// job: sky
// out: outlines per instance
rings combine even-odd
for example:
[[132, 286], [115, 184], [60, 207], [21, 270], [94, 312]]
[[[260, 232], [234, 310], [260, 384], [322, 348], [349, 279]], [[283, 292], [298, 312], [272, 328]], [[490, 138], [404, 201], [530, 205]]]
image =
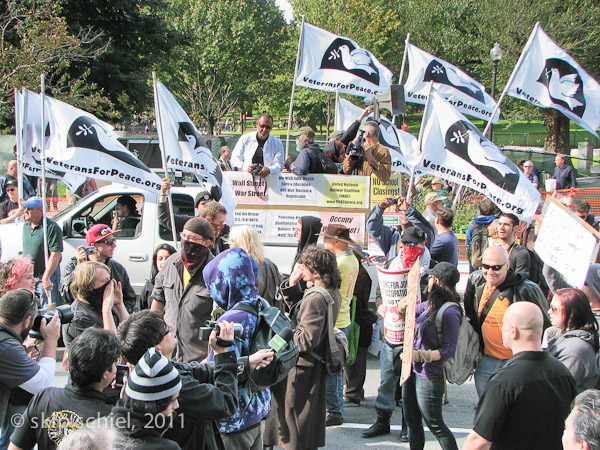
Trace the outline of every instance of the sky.
[[293, 19], [292, 8], [288, 0], [276, 0], [275, 2], [278, 7], [284, 12], [284, 17], [285, 19], [288, 23]]

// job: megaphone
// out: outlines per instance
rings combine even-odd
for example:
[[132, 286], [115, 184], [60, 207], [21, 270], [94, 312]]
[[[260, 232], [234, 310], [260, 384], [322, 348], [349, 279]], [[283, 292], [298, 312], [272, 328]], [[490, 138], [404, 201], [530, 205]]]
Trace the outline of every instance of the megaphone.
[[379, 108], [385, 108], [391, 111], [392, 115], [402, 115], [406, 114], [406, 107], [404, 91], [404, 85], [392, 84], [389, 90], [382, 94], [378, 94], [375, 96], [379, 103]]

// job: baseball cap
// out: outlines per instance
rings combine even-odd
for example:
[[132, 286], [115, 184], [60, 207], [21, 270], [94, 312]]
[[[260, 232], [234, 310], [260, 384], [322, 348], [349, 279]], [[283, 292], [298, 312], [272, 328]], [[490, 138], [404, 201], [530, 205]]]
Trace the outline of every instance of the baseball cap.
[[415, 227], [409, 227], [402, 233], [401, 240], [403, 242], [420, 244], [426, 242], [426, 237], [425, 233], [421, 230]]
[[432, 193], [428, 193], [425, 197], [425, 205], [429, 205], [437, 201], [443, 201], [443, 199], [440, 195], [435, 192], [430, 192]]
[[18, 183], [17, 180], [9, 179], [5, 184], [5, 190], [9, 187], [13, 187], [17, 188], [18, 187]]
[[27, 209], [38, 208], [42, 209], [43, 207], [43, 199], [39, 197], [35, 196], [37, 197], [31, 197], [22, 203]]
[[113, 231], [111, 228], [104, 224], [96, 224], [89, 229], [86, 234], [86, 245], [90, 246], [110, 236], [115, 235], [121, 232], [121, 230], [117, 230]]
[[432, 268], [425, 271], [425, 274], [433, 276], [441, 281], [444, 285], [452, 287], [456, 285], [460, 279], [460, 274], [457, 268], [452, 264], [448, 262], [441, 262]]
[[299, 128], [297, 132], [292, 135], [295, 136], [299, 136], [304, 135], [308, 137], [313, 140], [314, 140], [315, 136], [315, 132], [310, 126], [306, 126], [304, 127]]

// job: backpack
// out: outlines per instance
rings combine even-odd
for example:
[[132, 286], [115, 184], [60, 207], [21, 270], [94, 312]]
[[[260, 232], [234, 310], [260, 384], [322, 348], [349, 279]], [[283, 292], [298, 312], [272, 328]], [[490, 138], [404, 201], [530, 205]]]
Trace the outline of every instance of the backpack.
[[331, 376], [335, 376], [341, 372], [348, 361], [348, 342], [345, 333], [339, 329], [333, 326], [333, 315], [332, 311], [333, 299], [327, 290], [319, 286], [314, 286], [306, 291], [306, 295], [312, 292], [317, 292], [323, 295], [327, 302], [327, 311], [326, 315], [327, 325], [328, 345], [326, 346], [325, 359], [312, 350], [310, 353], [316, 360], [324, 364], [327, 375]]
[[337, 166], [329, 156], [319, 148], [310, 148], [315, 153], [316, 157], [316, 166], [315, 173], [337, 174], [338, 170]]
[[[533, 282], [539, 286], [539, 287], [547, 298], [549, 292], [549, 288], [547, 283], [543, 274], [543, 268], [544, 264], [539, 255], [535, 251], [528, 248], [524, 248], [529, 253], [530, 257], [530, 263], [529, 280]], [[522, 252], [524, 247], [520, 248]]]
[[482, 257], [483, 253], [489, 245], [489, 231], [488, 229], [489, 225], [478, 226], [474, 221], [469, 222], [473, 229], [471, 237], [468, 255], [468, 261], [475, 270], [481, 269]]
[[441, 346], [442, 340], [442, 325], [443, 313], [450, 307], [455, 306], [460, 309], [462, 318], [456, 348], [454, 355], [443, 363], [444, 373], [448, 382], [454, 384], [461, 385], [469, 378], [476, 368], [479, 357], [480, 346], [478, 334], [466, 318], [463, 310], [461, 306], [452, 302], [447, 302], [441, 306], [436, 315], [435, 322], [437, 330], [439, 343]]
[[[251, 355], [259, 350], [269, 348], [269, 342], [274, 335], [278, 334], [286, 327], [293, 328], [289, 318], [276, 307], [272, 307], [262, 298], [263, 309], [258, 310], [258, 304], [254, 307], [250, 305], [242, 304], [237, 304], [231, 309], [241, 310], [253, 315], [257, 316], [257, 321], [255, 331], [250, 343], [250, 346], [243, 356]], [[252, 388], [256, 390], [262, 390], [283, 380], [291, 369], [296, 366], [299, 356], [299, 352], [297, 344], [292, 339], [288, 345], [274, 356], [272, 361], [267, 367], [254, 369], [250, 371], [249, 382]]]

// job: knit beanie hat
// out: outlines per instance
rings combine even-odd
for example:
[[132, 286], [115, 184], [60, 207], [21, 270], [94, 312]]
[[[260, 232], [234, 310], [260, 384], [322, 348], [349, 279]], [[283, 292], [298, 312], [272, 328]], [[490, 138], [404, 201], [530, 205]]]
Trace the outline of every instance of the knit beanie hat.
[[209, 239], [214, 242], [215, 238], [214, 230], [212, 226], [206, 219], [199, 217], [195, 217], [188, 220], [184, 225], [184, 229], [198, 234], [202, 236], [207, 239]]
[[168, 359], [164, 356], [154, 347], [149, 349], [139, 361], [131, 373], [127, 382], [125, 394], [132, 399], [148, 402], [160, 400], [171, 397], [181, 389], [182, 385], [179, 373]]

